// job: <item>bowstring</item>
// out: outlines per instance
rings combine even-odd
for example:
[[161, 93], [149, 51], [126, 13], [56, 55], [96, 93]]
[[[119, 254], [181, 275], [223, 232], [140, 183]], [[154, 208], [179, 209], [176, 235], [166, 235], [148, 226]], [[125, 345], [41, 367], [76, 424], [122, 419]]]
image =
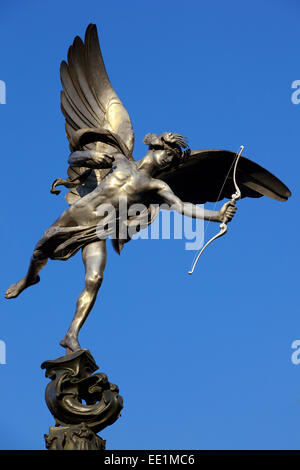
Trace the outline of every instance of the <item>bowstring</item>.
[[[236, 161], [238, 157], [238, 153], [236, 152], [235, 158], [234, 158], [228, 171], [225, 178], [217, 197], [217, 199], [213, 207], [213, 211], [214, 211], [224, 188], [227, 181], [230, 173], [235, 164]], [[211, 220], [209, 220], [204, 231], [204, 239], [205, 241], [205, 236], [209, 226]], [[197, 256], [198, 256], [199, 250], [195, 253], [192, 263], [192, 267], [194, 263]]]

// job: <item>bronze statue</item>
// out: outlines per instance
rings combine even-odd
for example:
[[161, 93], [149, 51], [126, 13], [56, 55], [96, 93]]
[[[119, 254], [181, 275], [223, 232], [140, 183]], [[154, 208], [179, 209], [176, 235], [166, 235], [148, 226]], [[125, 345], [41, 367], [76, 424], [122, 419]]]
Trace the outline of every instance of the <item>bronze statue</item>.
[[[77, 36], [68, 53], [68, 62], [61, 63], [61, 79], [63, 90], [61, 96], [61, 107], [66, 120], [66, 134], [70, 144], [68, 179], [56, 179], [51, 188], [51, 193], [58, 194], [57, 186], [63, 185], [71, 190], [65, 197], [70, 205], [63, 213], [46, 231], [34, 250], [26, 276], [6, 291], [6, 298], [17, 297], [24, 289], [39, 282], [39, 273], [49, 259], [67, 260], [81, 249], [85, 270], [85, 288], [78, 298], [75, 316], [67, 333], [60, 343], [68, 352], [80, 350], [78, 335], [93, 306], [102, 281], [106, 262], [106, 239], [110, 237], [116, 251], [120, 254], [124, 244], [132, 238], [127, 229], [131, 222], [146, 226], [156, 218], [158, 206], [164, 203], [184, 215], [221, 223], [221, 235], [225, 230], [224, 225], [232, 219], [236, 211], [235, 202], [241, 197], [257, 198], [264, 195], [280, 201], [286, 201], [291, 194], [288, 188], [272, 174], [254, 162], [231, 151], [219, 150], [189, 150], [185, 137], [176, 133], [165, 132], [161, 135], [147, 134], [143, 142], [149, 147], [146, 155], [139, 162], [132, 158], [134, 135], [129, 115], [110, 84], [102, 57], [95, 25], [88, 25], [84, 42]], [[205, 210], [196, 205], [211, 201], [218, 201], [226, 198], [231, 199], [218, 211]], [[143, 204], [145, 210], [138, 214], [122, 216], [120, 208], [124, 202], [129, 207], [135, 204]], [[114, 210], [109, 214], [102, 209], [108, 206]], [[117, 224], [112, 223], [117, 218]]]

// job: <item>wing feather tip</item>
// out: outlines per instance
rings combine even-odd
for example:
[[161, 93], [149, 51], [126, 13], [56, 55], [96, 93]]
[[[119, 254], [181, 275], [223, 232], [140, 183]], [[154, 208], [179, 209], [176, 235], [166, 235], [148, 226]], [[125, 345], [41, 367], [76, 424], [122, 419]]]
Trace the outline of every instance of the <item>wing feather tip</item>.
[[287, 188], [286, 193], [286, 197], [287, 199], [291, 197], [292, 196], [292, 192]]
[[90, 23], [87, 28], [85, 34], [85, 43], [89, 40], [90, 36], [95, 35], [96, 35], [98, 39], [97, 27], [96, 24]]

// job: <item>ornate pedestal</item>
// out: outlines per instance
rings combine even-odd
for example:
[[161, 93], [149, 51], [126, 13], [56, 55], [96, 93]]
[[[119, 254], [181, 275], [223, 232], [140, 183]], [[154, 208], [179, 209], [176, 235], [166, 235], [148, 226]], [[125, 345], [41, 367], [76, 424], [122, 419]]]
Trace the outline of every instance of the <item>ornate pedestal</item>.
[[105, 441], [95, 434], [115, 422], [120, 415], [123, 405], [122, 397], [118, 394], [119, 390], [117, 386], [108, 382], [107, 376], [103, 373], [92, 374], [99, 368], [88, 350], [80, 350], [74, 353], [52, 360], [46, 361], [41, 365], [42, 369], [46, 369], [46, 376], [52, 380], [47, 386], [45, 396], [47, 405], [57, 423], [50, 427], [49, 434], [45, 435], [46, 447], [51, 450], [105, 450]]

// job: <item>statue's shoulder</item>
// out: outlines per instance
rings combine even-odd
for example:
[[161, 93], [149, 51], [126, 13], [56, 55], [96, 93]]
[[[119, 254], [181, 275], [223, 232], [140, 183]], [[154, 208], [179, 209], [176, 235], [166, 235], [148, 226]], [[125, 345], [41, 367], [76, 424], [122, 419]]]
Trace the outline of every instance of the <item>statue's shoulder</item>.
[[128, 159], [123, 153], [119, 152], [115, 152], [113, 155], [114, 159], [114, 162], [117, 164], [126, 164], [130, 166], [134, 165], [135, 167], [135, 161], [131, 160]]

